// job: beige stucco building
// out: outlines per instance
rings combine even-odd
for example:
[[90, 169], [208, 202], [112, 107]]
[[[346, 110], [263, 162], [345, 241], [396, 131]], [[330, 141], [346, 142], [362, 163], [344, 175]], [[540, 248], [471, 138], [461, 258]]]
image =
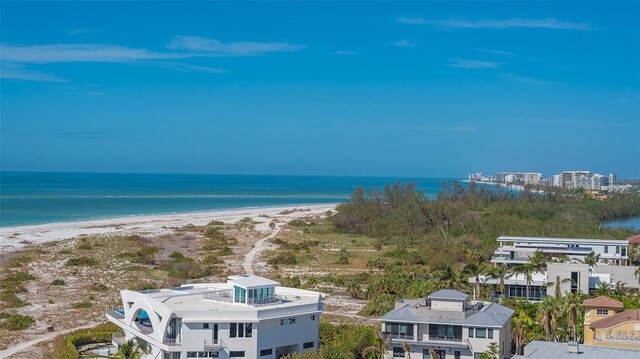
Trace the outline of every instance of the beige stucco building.
[[623, 303], [605, 296], [584, 300], [583, 305], [585, 309], [584, 328], [584, 343], [588, 345], [640, 349], [640, 309], [623, 310]]

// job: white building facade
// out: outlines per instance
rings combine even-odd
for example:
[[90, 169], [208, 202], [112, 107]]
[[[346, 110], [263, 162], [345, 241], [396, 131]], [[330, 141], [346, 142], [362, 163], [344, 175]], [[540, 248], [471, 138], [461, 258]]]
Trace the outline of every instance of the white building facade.
[[[380, 318], [382, 334], [389, 342], [386, 357], [401, 358], [410, 357], [414, 359], [430, 359], [432, 351], [437, 359], [476, 359], [489, 348], [490, 343], [495, 342], [501, 352], [501, 358], [509, 358], [511, 351], [511, 321], [514, 311], [499, 304], [486, 302], [470, 302], [466, 294], [453, 290], [440, 290], [423, 299], [404, 299], [396, 302], [395, 309]], [[404, 351], [407, 344], [410, 352]]]
[[558, 258], [566, 256], [570, 259], [576, 259], [583, 262], [586, 256], [591, 252], [599, 256], [599, 262], [620, 265], [626, 265], [628, 262], [628, 251], [629, 243], [625, 240], [596, 239], [559, 238], [502, 236], [497, 239], [499, 246], [492, 257], [491, 262], [498, 264], [524, 264], [528, 262], [529, 258], [534, 252], [539, 251], [549, 257], [550, 261], [555, 257]]
[[248, 358], [265, 359], [276, 358], [291, 353], [318, 350], [319, 324], [323, 294], [316, 292], [280, 286], [277, 282], [257, 276], [237, 275], [229, 277], [226, 283], [191, 284], [175, 288], [143, 291], [121, 290], [122, 307], [108, 310], [106, 315], [109, 320], [123, 329], [125, 336], [114, 341], [122, 341], [134, 338], [145, 352], [144, 358], [172, 359], [195, 358]]

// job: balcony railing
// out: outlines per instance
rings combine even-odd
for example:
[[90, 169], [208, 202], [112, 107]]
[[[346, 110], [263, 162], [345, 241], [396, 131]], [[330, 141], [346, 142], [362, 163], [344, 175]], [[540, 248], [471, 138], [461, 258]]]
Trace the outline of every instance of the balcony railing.
[[225, 289], [221, 290], [217, 290], [206, 292], [203, 294], [205, 300], [209, 300], [221, 302], [229, 302], [229, 303], [233, 301], [233, 291], [230, 289]]
[[387, 339], [387, 338], [405, 340], [409, 340], [416, 341], [416, 340], [413, 335], [399, 334], [395, 334], [383, 333], [384, 338]]
[[180, 345], [179, 341], [178, 343], [178, 338], [174, 337], [166, 337], [166, 335], [163, 339], [163, 344], [174, 346]]
[[278, 303], [282, 301], [282, 299], [276, 295], [275, 295], [271, 297], [255, 298], [247, 298], [247, 304], [257, 306], [262, 305], [266, 305], [276, 303]]
[[124, 313], [124, 309], [120, 308], [107, 308], [106, 313], [108, 315], [114, 318], [119, 320], [123, 320], [125, 318]]
[[444, 346], [449, 345], [457, 347], [471, 347], [470, 343], [468, 339], [447, 337], [430, 336], [425, 333], [422, 337], [418, 336], [417, 338], [412, 335], [398, 334], [393, 334], [383, 333], [383, 337], [386, 339], [389, 338], [393, 340], [408, 341], [417, 342], [432, 343], [436, 343]]
[[640, 344], [640, 332], [635, 335], [627, 335], [626, 333], [620, 334], [607, 334], [604, 338], [599, 335], [596, 336], [596, 342], [607, 343], [607, 342], [614, 343], [631, 343]]
[[207, 350], [212, 350], [221, 349], [223, 348], [223, 344], [222, 340], [218, 339], [210, 340], [206, 340], [205, 338], [204, 343], [204, 349]]

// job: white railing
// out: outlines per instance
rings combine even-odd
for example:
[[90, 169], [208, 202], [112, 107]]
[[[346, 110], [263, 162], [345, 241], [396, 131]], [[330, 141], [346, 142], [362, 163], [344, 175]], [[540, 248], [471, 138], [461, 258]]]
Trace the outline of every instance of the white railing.
[[275, 295], [271, 297], [255, 298], [247, 298], [247, 304], [252, 305], [258, 306], [259, 305], [264, 305], [276, 303], [280, 302], [283, 300], [281, 298]]
[[110, 308], [107, 308], [106, 310], [106, 314], [116, 319], [122, 320], [125, 318], [124, 314], [124, 310], [121, 308], [114, 307]]
[[205, 300], [209, 300], [223, 302], [232, 302], [233, 298], [233, 293], [231, 289], [222, 289], [224, 290], [219, 290], [209, 291], [204, 293], [203, 296]]
[[222, 349], [224, 344], [221, 339], [206, 340], [205, 338], [204, 343], [204, 348], [205, 350], [210, 349]]

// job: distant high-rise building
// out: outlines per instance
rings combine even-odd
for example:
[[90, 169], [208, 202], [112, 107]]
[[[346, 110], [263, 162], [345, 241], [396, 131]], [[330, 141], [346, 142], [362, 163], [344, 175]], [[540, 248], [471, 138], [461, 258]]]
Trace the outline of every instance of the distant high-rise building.
[[534, 185], [538, 185], [543, 174], [539, 173], [524, 173], [523, 178], [524, 183], [525, 185], [529, 184]]
[[609, 174], [608, 179], [608, 186], [616, 186], [617, 184], [617, 175], [615, 174]]

